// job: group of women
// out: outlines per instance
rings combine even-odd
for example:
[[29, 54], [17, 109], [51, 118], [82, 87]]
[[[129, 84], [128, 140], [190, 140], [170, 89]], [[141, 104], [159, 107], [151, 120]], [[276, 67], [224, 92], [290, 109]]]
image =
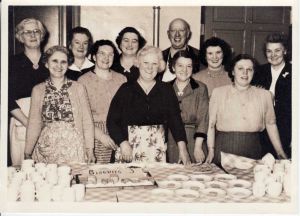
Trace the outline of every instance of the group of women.
[[[238, 54], [231, 62], [231, 49], [225, 41], [215, 37], [208, 39], [201, 48], [200, 59], [207, 68], [192, 76], [195, 62], [187, 51], [177, 51], [172, 61], [171, 70], [176, 76], [174, 80], [167, 83], [156, 79], [157, 75], [165, 70], [165, 64], [161, 50], [156, 47], [146, 45], [146, 40], [134, 27], [123, 28], [115, 40], [121, 53], [120, 55], [112, 40], [99, 40], [94, 43], [91, 34], [88, 29], [81, 27], [73, 28], [68, 37], [68, 47], [54, 46], [42, 53], [41, 46], [46, 30], [41, 22], [31, 17], [20, 22], [16, 28], [16, 37], [24, 46], [24, 52], [11, 58], [9, 72], [9, 110], [11, 115], [10, 148], [13, 165], [19, 165], [24, 158], [33, 158], [36, 162], [57, 163], [86, 162], [108, 163], [113, 162], [164, 162], [189, 164], [207, 162], [220, 164], [220, 151], [227, 152], [257, 159], [262, 156], [261, 132], [265, 129], [279, 158], [288, 158], [281, 145], [282, 136], [278, 132], [276, 124], [277, 112], [274, 112], [274, 104], [271, 91], [251, 85], [257, 67], [255, 59], [246, 54]], [[269, 47], [269, 43], [282, 44], [282, 53], [288, 50], [282, 41], [266, 42], [268, 60], [273, 68], [269, 51], [278, 56], [279, 51], [275, 48]], [[291, 79], [291, 70], [290, 72], [285, 78]], [[281, 58], [284, 66], [286, 60]], [[225, 66], [230, 62], [229, 67]]]

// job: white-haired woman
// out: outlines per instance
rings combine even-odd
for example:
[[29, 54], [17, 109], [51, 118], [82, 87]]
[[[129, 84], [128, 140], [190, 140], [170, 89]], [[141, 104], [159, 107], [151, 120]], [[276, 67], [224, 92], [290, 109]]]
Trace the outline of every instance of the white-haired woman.
[[9, 59], [9, 84], [8, 91], [9, 95], [8, 100], [9, 104], [8, 109], [9, 113], [12, 117], [10, 123], [10, 149], [12, 165], [20, 165], [23, 159], [25, 142], [25, 137], [28, 120], [28, 115], [30, 104], [30, 99], [32, 88], [37, 84], [44, 81], [49, 76], [49, 72], [41, 61], [42, 52], [41, 49], [41, 45], [44, 41], [45, 37], [47, 31], [44, 26], [39, 20], [32, 18], [25, 18], [16, 27], [16, 31], [15, 36], [18, 42], [20, 42], [24, 47], [24, 51], [14, 56]]
[[107, 127], [110, 135], [115, 142], [120, 148], [116, 155], [116, 160], [130, 162], [130, 161], [141, 162], [162, 162], [166, 161], [166, 155], [165, 132], [169, 127], [179, 147], [179, 158], [185, 164], [189, 164], [190, 160], [186, 146], [186, 136], [183, 123], [181, 119], [179, 106], [177, 98], [170, 84], [154, 80], [158, 72], [163, 70], [165, 66], [163, 59], [161, 49], [150, 46], [146, 46], [138, 52], [136, 65], [139, 69], [139, 77], [137, 81], [124, 83], [119, 89], [112, 100], [109, 110], [107, 120]]

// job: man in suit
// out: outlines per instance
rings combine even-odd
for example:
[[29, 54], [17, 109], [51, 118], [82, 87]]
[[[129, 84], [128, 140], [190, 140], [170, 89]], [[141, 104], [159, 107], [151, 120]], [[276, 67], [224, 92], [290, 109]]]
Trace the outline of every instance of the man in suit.
[[165, 82], [171, 81], [171, 80], [175, 79], [175, 74], [170, 73], [169, 67], [171, 63], [173, 57], [176, 52], [181, 50], [185, 50], [190, 53], [193, 57], [194, 62], [195, 62], [193, 70], [193, 73], [198, 72], [200, 68], [199, 51], [199, 50], [189, 45], [188, 44], [189, 41], [191, 37], [192, 33], [190, 29], [190, 25], [184, 19], [180, 18], [176, 18], [170, 22], [168, 31], [167, 32], [169, 40], [170, 40], [171, 46], [163, 51], [163, 56], [164, 60], [167, 64], [164, 73], [159, 74], [158, 77]]
[[[265, 43], [264, 50], [268, 63], [260, 66], [257, 72], [254, 77], [253, 82], [254, 85], [261, 86], [266, 89], [271, 91], [274, 97], [274, 105], [276, 117], [276, 121], [279, 132], [280, 138], [285, 152], [290, 159], [291, 157], [291, 124], [292, 126], [291, 118], [292, 106], [291, 102], [292, 88], [291, 84], [292, 80], [292, 67], [287, 58], [288, 44], [285, 35], [278, 33], [274, 33], [267, 36]], [[265, 148], [266, 152], [275, 152], [270, 143], [267, 136], [264, 134], [262, 137], [263, 144]]]

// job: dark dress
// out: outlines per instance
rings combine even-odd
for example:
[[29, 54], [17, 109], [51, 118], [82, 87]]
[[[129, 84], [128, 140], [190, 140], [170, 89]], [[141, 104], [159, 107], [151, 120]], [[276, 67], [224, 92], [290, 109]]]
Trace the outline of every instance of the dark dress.
[[120, 61], [121, 55], [114, 61], [114, 62], [111, 68], [113, 70], [125, 76], [126, 77], [128, 82], [133, 82], [137, 80], [139, 76], [139, 69], [135, 66], [133, 65], [128, 72], [123, 66], [122, 66]]
[[[34, 68], [33, 64], [24, 52], [9, 58], [8, 83], [8, 116], [11, 120], [10, 121], [10, 125], [8, 133], [9, 134], [8, 157], [8, 165], [18, 165], [20, 164], [24, 154], [25, 139], [26, 129], [21, 123], [11, 116], [10, 112], [16, 109], [20, 108], [26, 115], [27, 113], [24, 109], [24, 107], [21, 108], [16, 101], [20, 99], [28, 101], [31, 96], [31, 91], [35, 85], [42, 82], [49, 76], [49, 72], [40, 59], [38, 63], [38, 67]], [[29, 102], [26, 107], [29, 111]]]
[[170, 128], [176, 142], [181, 141], [186, 141], [186, 136], [184, 126], [181, 117], [177, 98], [170, 84], [157, 81], [155, 85], [147, 96], [136, 80], [135, 82], [128, 82], [123, 84], [116, 93], [110, 105], [107, 120], [107, 127], [110, 135], [117, 145], [128, 139], [128, 126], [163, 125], [165, 133]]
[[[289, 158], [291, 157], [291, 138], [292, 134], [291, 130], [292, 120], [291, 122], [292, 114], [292, 109], [291, 111], [292, 103], [291, 99], [292, 91], [292, 65], [289, 63], [285, 63], [285, 66], [282, 70], [279, 76], [275, 86], [275, 98], [274, 108], [276, 117], [276, 121], [283, 149]], [[260, 66], [252, 81], [253, 85], [261, 86], [268, 90], [269, 90], [272, 82], [271, 66], [269, 63], [264, 65]], [[267, 135], [265, 130], [261, 135], [262, 140], [263, 144], [264, 152], [272, 152], [276, 157], [275, 151]]]
[[85, 58], [85, 60], [82, 66], [83, 67], [79, 69], [74, 63], [70, 66], [69, 67], [65, 75], [70, 79], [76, 81], [77, 81], [79, 77], [86, 73], [90, 71], [93, 71], [95, 67], [93, 63], [87, 58]]
[[16, 100], [23, 98], [30, 97], [32, 89], [35, 85], [42, 82], [49, 76], [49, 72], [40, 59], [38, 65], [40, 66], [36, 69], [33, 68], [33, 64], [30, 60], [24, 53], [20, 53], [10, 58], [9, 63], [9, 71], [8, 78], [9, 76], [8, 95], [8, 110], [9, 112], [15, 109], [20, 108], [16, 102]]

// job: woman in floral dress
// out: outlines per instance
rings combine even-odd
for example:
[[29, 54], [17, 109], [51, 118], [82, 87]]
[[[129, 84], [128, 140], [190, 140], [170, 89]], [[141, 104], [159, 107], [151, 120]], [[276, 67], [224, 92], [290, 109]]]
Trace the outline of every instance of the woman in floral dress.
[[45, 53], [45, 65], [48, 69], [50, 73], [50, 77], [44, 82], [37, 85], [33, 88], [30, 112], [29, 117], [29, 122], [26, 136], [25, 153], [25, 158], [33, 158], [36, 162], [55, 163], [60, 164], [76, 162], [92, 162], [95, 160], [93, 155], [94, 137], [94, 128], [86, 91], [84, 87], [75, 81], [68, 80], [65, 75], [68, 67], [68, 52], [66, 48], [61, 46], [55, 46], [48, 49]]

